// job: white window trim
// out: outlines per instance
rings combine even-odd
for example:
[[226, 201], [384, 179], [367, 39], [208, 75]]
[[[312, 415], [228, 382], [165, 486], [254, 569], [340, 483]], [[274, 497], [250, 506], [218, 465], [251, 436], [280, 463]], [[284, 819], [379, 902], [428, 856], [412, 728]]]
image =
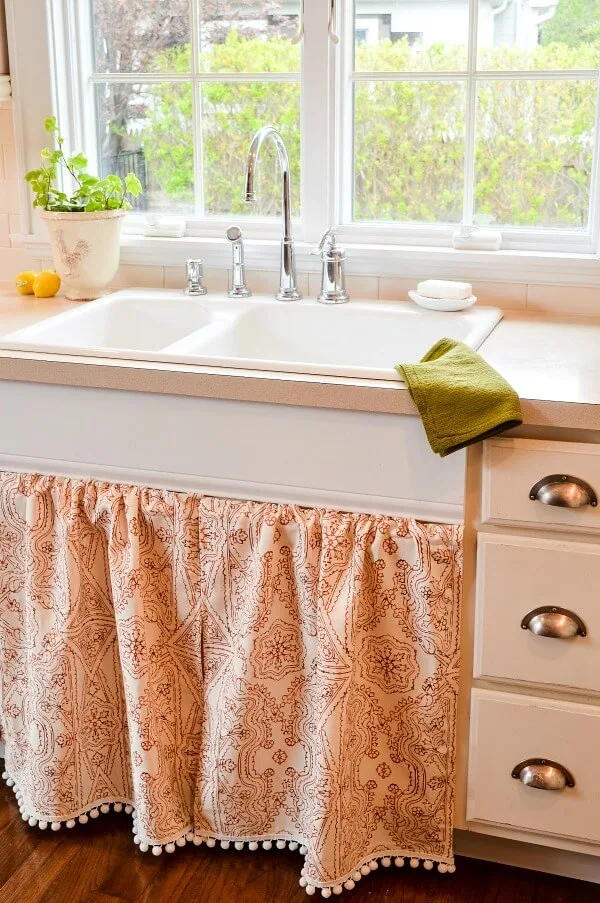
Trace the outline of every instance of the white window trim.
[[[577, 233], [554, 231], [557, 250], [540, 250], [538, 231], [524, 230], [505, 231], [502, 251], [457, 251], [448, 246], [453, 226], [352, 225], [342, 227], [340, 234], [348, 250], [348, 273], [416, 278], [432, 275], [476, 280], [600, 286], [600, 260], [597, 235], [592, 237], [589, 248], [580, 249]], [[64, 42], [51, 53], [48, 22], [60, 19], [67, 35], [74, 26], [72, 0], [6, 0], [18, 163], [21, 174], [39, 164], [39, 149], [48, 143], [42, 122], [53, 108], [59, 83], [81, 84], [73, 76], [80, 64], [74, 57], [83, 50], [77, 42]], [[303, 85], [303, 148], [301, 196], [305, 215], [302, 231], [296, 225], [298, 269], [302, 272], [318, 272], [318, 261], [308, 253], [326, 226], [339, 220], [341, 183], [336, 183], [334, 161], [350, 157], [340, 149], [348, 145], [348, 134], [337, 126], [344, 90], [337, 90], [338, 108], [334, 105], [336, 83], [341, 84], [342, 59], [338, 48], [330, 48], [316, 64], [306, 67]], [[132, 233], [140, 219], [132, 216], [122, 239], [122, 262], [167, 266], [180, 265], [186, 256], [203, 253], [208, 266], [229, 266], [229, 246], [219, 235], [229, 221], [224, 218], [191, 225], [191, 235], [182, 239], [145, 238]], [[248, 263], [253, 268], [277, 270], [279, 258], [279, 225], [256, 219], [246, 223]], [[12, 239], [40, 259], [50, 256], [49, 243], [42, 223], [32, 210], [28, 187], [22, 181], [20, 194], [26, 233]], [[81, 144], [85, 110], [91, 108], [84, 95], [77, 101], [60, 107], [61, 124], [72, 146]], [[328, 4], [317, 0], [306, 0], [305, 27], [307, 34], [326, 35]], [[350, 15], [340, 16], [339, 29], [351, 29]], [[599, 182], [598, 152], [594, 160], [595, 184]]]
[[[345, 147], [352, 147], [353, 86], [357, 83], [379, 81], [457, 81], [467, 84], [467, 112], [465, 126], [466, 150], [464, 164], [464, 191], [462, 223], [471, 225], [472, 217], [475, 160], [474, 149], [476, 106], [476, 85], [478, 81], [511, 80], [549, 81], [554, 80], [595, 79], [597, 86], [595, 130], [596, 140], [594, 149], [590, 190], [589, 230], [570, 230], [557, 228], [535, 229], [503, 226], [493, 227], [502, 233], [503, 250], [598, 254], [600, 249], [600, 70], [554, 71], [481, 71], [476, 68], [478, 0], [469, 0], [469, 27], [467, 64], [464, 72], [421, 72], [415, 73], [354, 71], [354, 2], [343, 3], [339, 0], [341, 24], [343, 38], [337, 76], [338, 84], [338, 117], [343, 131]], [[450, 247], [457, 225], [354, 223], [343, 227], [343, 237], [348, 241], [363, 241], [368, 243]], [[343, 154], [341, 160], [337, 195], [341, 198], [340, 218], [343, 223], [352, 223], [352, 193], [353, 177], [352, 154]]]

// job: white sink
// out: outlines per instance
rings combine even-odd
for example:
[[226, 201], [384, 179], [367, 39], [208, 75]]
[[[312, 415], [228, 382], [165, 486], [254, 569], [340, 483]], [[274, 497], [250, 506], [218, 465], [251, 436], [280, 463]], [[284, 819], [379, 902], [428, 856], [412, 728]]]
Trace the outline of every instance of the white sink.
[[[82, 303], [79, 307], [4, 336], [0, 340], [3, 347], [50, 351], [84, 355], [152, 357], [165, 346], [212, 322], [213, 317], [209, 308], [196, 300], [173, 294], [167, 298], [163, 292], [143, 292], [138, 290], [118, 292], [91, 303]], [[127, 355], [117, 352], [132, 352]]]
[[285, 303], [261, 296], [239, 301], [213, 294], [191, 299], [178, 292], [147, 290], [125, 290], [0, 338], [0, 347], [12, 349], [197, 364], [220, 367], [380, 379], [400, 379], [393, 366], [397, 363], [416, 362], [441, 337], [460, 339], [476, 350], [503, 316], [499, 309], [473, 308], [459, 313], [441, 313], [422, 310], [410, 302], [386, 303], [355, 301], [339, 306], [322, 305], [313, 300]]

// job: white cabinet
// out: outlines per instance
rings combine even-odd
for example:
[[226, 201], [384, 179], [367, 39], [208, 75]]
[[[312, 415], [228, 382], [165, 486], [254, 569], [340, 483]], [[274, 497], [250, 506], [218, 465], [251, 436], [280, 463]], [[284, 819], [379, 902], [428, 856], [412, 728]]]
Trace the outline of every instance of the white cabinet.
[[[559, 853], [600, 855], [600, 586], [600, 444], [499, 437], [484, 442], [483, 451], [474, 449], [468, 461], [477, 463], [478, 473], [467, 480], [467, 525], [474, 525], [477, 537], [466, 551], [465, 571], [469, 576], [475, 568], [470, 611], [474, 645], [470, 693], [470, 718], [466, 792], [462, 813], [469, 831], [528, 842], [535, 848], [551, 846]], [[572, 775], [575, 785], [548, 790], [547, 776], [560, 781]], [[531, 785], [519, 765], [532, 759], [529, 765]], [[519, 862], [536, 866], [535, 852]]]
[[[472, 696], [472, 719], [467, 817], [472, 820], [479, 820], [541, 833], [600, 843], [600, 772], [598, 768], [598, 751], [600, 747], [600, 708], [494, 691], [474, 690]], [[530, 758], [544, 758], [564, 766], [574, 778], [575, 786], [558, 791], [540, 789], [525, 785], [511, 775], [515, 766]]]
[[577, 531], [600, 532], [600, 505], [572, 508], [548, 505], [531, 499], [532, 489], [548, 476], [571, 477], [586, 481], [600, 497], [600, 446], [589, 444], [516, 439], [493, 439], [484, 444], [482, 518], [485, 523]]
[[[550, 687], [573, 688], [588, 692], [600, 692], [600, 544], [568, 542], [540, 537], [481, 533], [478, 537], [477, 572], [477, 611], [474, 672], [476, 677], [520, 682]], [[569, 638], [555, 638], [536, 634], [522, 626], [532, 612], [541, 608], [567, 610], [584, 624], [585, 636], [578, 634]]]

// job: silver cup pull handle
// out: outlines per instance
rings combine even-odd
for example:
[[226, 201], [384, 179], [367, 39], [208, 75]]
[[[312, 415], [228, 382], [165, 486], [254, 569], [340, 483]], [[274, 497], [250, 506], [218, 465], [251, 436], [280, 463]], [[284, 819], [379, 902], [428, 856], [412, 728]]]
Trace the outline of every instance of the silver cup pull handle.
[[545, 477], [534, 484], [530, 491], [529, 496], [531, 500], [540, 502], [545, 505], [572, 508], [577, 508], [589, 506], [596, 507], [598, 503], [595, 491], [585, 480], [565, 474], [553, 474]]
[[556, 606], [542, 606], [531, 611], [522, 618], [521, 625], [522, 629], [529, 630], [535, 635], [559, 639], [570, 639], [577, 636], [586, 637], [587, 633], [586, 625], [580, 617], [572, 611]]
[[562, 791], [567, 787], [575, 787], [575, 781], [573, 776], [567, 768], [555, 761], [543, 758], [529, 758], [516, 765], [510, 774], [513, 778], [519, 780], [526, 786], [542, 790], [556, 792]]

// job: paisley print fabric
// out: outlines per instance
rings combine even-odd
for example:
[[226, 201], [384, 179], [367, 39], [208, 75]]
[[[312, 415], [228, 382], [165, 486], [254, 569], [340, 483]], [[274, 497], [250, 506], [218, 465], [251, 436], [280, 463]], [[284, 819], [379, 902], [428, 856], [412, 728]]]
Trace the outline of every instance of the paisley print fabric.
[[459, 527], [274, 504], [265, 504], [64, 478], [5, 473], [0, 476], [0, 605], [1, 725], [6, 747], [6, 769], [21, 791], [24, 809], [38, 819], [62, 822], [103, 803], [122, 801], [134, 805], [138, 835], [144, 844], [166, 844], [188, 833], [227, 840], [291, 839], [307, 846], [304, 876], [314, 886], [337, 884], [368, 860], [385, 855], [411, 856], [450, 864], [461, 581], [461, 531]]

